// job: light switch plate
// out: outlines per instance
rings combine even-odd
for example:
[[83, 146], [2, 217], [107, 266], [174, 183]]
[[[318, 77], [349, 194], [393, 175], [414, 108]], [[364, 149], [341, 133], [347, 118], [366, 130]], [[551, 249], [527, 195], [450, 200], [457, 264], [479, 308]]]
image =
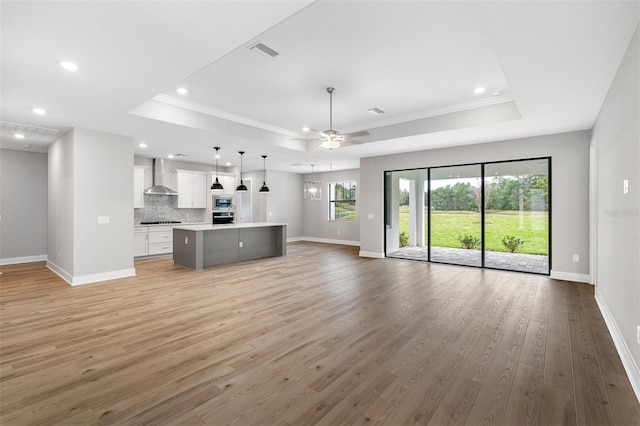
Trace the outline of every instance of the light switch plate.
[[98, 216], [97, 221], [98, 224], [109, 224], [110, 222], [110, 217], [108, 216]]
[[629, 191], [629, 183], [628, 179], [624, 179], [626, 180], [623, 180], [623, 194], [627, 194]]
[[367, 215], [368, 219], [374, 219], [374, 214], [372, 213], [370, 213]]
[[579, 262], [579, 256], [578, 254], [574, 254], [573, 257], [573, 262]]

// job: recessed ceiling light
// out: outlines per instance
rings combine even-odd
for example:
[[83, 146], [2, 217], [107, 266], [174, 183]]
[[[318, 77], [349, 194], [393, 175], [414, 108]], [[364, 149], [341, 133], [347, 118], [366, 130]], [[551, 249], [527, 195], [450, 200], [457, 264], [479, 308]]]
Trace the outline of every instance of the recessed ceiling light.
[[24, 139], [25, 137], [25, 135], [23, 134], [18, 133], [13, 136], [17, 139]]
[[180, 87], [175, 90], [180, 94], [184, 95], [188, 93], [188, 90], [186, 88]]
[[146, 148], [147, 146], [147, 144], [145, 143], [140, 143], [139, 142], [138, 147], [142, 148]]
[[495, 91], [491, 94], [494, 96], [498, 96], [501, 95], [501, 92], [499, 91]]
[[60, 64], [61, 67], [66, 70], [71, 71], [76, 71], [78, 70], [78, 66], [74, 63], [69, 61], [61, 61]]
[[174, 158], [174, 155], [173, 154], [170, 154], [166, 157], [170, 159]]
[[32, 110], [35, 114], [42, 115], [46, 114], [46, 110], [42, 108], [33, 108], [33, 110]]
[[371, 108], [373, 109], [369, 109], [368, 112], [373, 115], [377, 115], [384, 114], [385, 112], [385, 111], [378, 108]]
[[225, 165], [227, 166], [231, 166], [231, 163], [230, 162], [226, 162]]
[[308, 127], [303, 127], [302, 130], [304, 132], [309, 132], [310, 130], [310, 128]]
[[27, 144], [25, 144], [24, 147], [27, 148], [31, 148], [31, 145]]
[[483, 87], [478, 87], [474, 89], [474, 93], [479, 94], [484, 93], [486, 89]]

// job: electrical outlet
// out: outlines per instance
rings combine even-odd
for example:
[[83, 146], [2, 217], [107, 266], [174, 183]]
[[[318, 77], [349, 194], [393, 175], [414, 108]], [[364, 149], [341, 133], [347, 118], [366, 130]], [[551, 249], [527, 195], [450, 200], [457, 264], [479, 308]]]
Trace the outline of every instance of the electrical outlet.
[[242, 248], [243, 246], [243, 242], [239, 242], [239, 248]]
[[638, 325], [637, 328], [637, 342], [640, 346], [640, 325]]
[[628, 179], [624, 179], [626, 180], [623, 180], [623, 194], [627, 194], [629, 191], [629, 183]]
[[574, 254], [573, 257], [573, 262], [579, 262], [579, 256], [578, 254]]
[[337, 230], [337, 235], [340, 235], [341, 233], [341, 231], [339, 230]]
[[110, 222], [110, 217], [108, 216], [98, 216], [97, 221], [98, 224], [109, 224]]
[[188, 245], [188, 237], [185, 237], [185, 245]]

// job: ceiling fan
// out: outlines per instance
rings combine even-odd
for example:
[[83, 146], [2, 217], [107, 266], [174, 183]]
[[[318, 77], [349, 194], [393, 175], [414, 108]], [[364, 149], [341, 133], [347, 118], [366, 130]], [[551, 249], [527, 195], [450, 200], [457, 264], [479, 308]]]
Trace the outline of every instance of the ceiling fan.
[[326, 89], [330, 97], [330, 124], [329, 129], [321, 132], [320, 133], [321, 138], [317, 139], [304, 139], [307, 140], [321, 140], [322, 142], [319, 146], [323, 148], [333, 149], [340, 147], [341, 142], [354, 143], [361, 143], [361, 142], [353, 140], [353, 138], [369, 135], [369, 131], [361, 131], [343, 134], [333, 129], [332, 118], [332, 96], [335, 91], [334, 87], [329, 87]]

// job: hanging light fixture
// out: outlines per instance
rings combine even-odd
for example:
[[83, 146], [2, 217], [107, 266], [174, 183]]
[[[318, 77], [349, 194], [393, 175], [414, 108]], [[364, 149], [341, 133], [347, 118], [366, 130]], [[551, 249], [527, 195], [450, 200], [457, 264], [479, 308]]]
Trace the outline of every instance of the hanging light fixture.
[[305, 182], [304, 185], [304, 198], [312, 200], [321, 200], [321, 182], [314, 180], [314, 164], [311, 164], [311, 181]]
[[236, 192], [247, 192], [248, 190], [247, 186], [243, 183], [242, 174], [242, 157], [244, 153], [244, 151], [239, 151], [240, 157], [241, 155], [240, 174], [240, 186], [239, 184], [236, 188]]
[[262, 155], [263, 161], [263, 184], [259, 191], [259, 193], [267, 194], [270, 190], [268, 186], [266, 184], [266, 160], [267, 156], [266, 155]]
[[221, 193], [225, 190], [224, 189], [223, 185], [219, 182], [218, 177], [218, 160], [219, 156], [218, 152], [220, 148], [221, 147], [214, 147], [214, 148], [216, 152], [215, 156], [216, 162], [216, 173], [215, 180], [211, 186], [211, 191], [215, 193]]

